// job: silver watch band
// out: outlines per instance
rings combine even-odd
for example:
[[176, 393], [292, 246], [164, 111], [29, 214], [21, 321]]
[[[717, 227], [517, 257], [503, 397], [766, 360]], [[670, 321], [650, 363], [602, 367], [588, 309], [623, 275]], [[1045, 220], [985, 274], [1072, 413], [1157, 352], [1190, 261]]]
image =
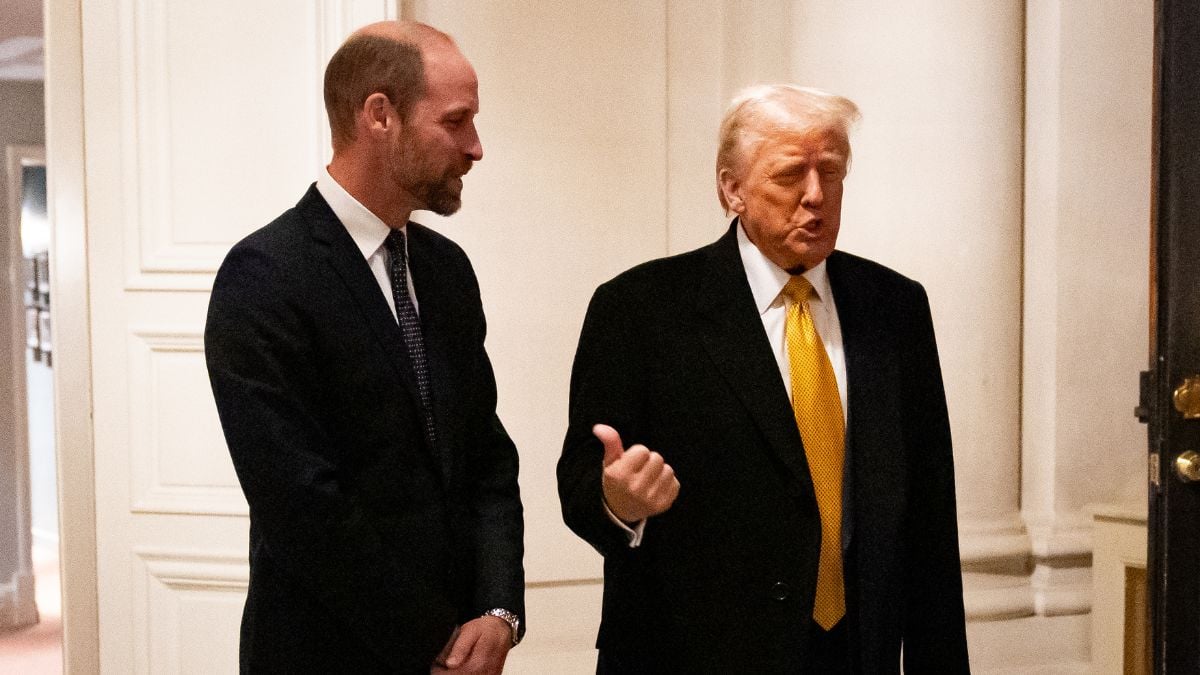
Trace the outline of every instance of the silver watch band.
[[492, 616], [500, 618], [509, 624], [511, 632], [511, 637], [512, 645], [515, 646], [520, 642], [520, 618], [514, 613], [502, 608], [493, 608], [484, 613], [483, 616]]

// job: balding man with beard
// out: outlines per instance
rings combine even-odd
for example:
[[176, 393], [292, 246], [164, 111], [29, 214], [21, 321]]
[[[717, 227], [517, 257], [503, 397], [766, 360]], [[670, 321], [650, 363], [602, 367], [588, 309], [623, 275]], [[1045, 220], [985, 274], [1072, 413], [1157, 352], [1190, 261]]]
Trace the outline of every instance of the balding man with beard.
[[250, 579], [241, 632], [242, 672], [497, 673], [524, 631], [522, 518], [516, 450], [496, 415], [496, 385], [484, 343], [486, 329], [478, 283], [465, 253], [454, 242], [408, 219], [415, 209], [449, 215], [460, 208], [463, 177], [483, 153], [473, 120], [479, 109], [476, 73], [448, 35], [416, 22], [381, 22], [356, 31], [336, 52], [325, 71], [325, 96], [334, 146], [334, 158], [294, 208], [235, 245], [215, 278], [204, 339], [210, 378], [227, 443], [250, 509]]

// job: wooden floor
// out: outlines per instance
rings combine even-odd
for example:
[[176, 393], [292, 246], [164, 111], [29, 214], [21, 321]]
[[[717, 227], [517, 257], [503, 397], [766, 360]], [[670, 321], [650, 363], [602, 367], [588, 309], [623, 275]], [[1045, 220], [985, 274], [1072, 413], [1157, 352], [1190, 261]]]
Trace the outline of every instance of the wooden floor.
[[41, 622], [36, 625], [13, 631], [0, 631], [0, 675], [37, 675], [62, 673], [60, 576], [56, 549], [47, 547], [35, 546], [34, 557], [36, 597]]

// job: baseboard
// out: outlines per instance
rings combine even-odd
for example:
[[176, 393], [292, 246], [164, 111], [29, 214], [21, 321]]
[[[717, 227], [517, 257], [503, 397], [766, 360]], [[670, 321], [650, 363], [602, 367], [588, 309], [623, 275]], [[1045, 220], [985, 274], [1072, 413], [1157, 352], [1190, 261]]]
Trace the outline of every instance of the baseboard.
[[989, 675], [1024, 675], [1037, 674], [1050, 675], [1084, 673], [1090, 672], [1091, 648], [1091, 615], [1076, 614], [1050, 617], [1034, 616], [1008, 620], [968, 622], [967, 629], [972, 673]]

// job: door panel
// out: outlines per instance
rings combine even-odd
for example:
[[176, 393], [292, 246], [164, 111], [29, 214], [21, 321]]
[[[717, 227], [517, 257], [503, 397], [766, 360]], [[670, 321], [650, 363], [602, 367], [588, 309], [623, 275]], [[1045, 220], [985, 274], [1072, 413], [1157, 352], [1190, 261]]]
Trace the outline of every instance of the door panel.
[[1159, 0], [1157, 23], [1158, 74], [1157, 171], [1154, 356], [1147, 389], [1152, 391], [1149, 432], [1152, 473], [1150, 491], [1150, 571], [1151, 625], [1154, 638], [1154, 673], [1200, 673], [1200, 483], [1180, 475], [1175, 466], [1181, 455], [1189, 451], [1200, 452], [1200, 419], [1187, 419], [1175, 404], [1173, 394], [1188, 377], [1200, 375], [1200, 15], [1193, 2], [1185, 0]]

